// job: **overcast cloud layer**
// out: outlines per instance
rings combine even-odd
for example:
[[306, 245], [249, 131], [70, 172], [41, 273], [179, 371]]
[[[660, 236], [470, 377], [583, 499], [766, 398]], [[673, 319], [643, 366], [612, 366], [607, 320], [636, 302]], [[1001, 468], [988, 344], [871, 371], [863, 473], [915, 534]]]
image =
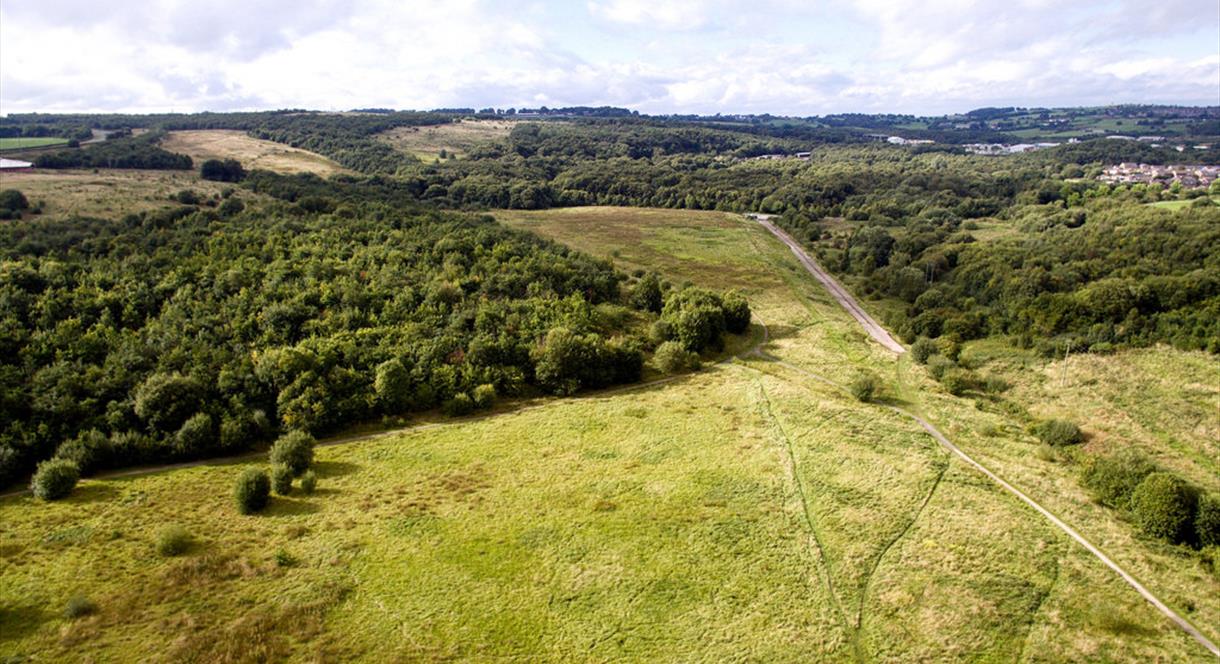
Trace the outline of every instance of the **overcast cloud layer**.
[[1220, 104], [1220, 2], [1209, 0], [1070, 2], [1043, 0], [604, 0], [537, 2], [358, 0], [233, 0], [96, 3], [79, 0], [0, 0], [0, 112], [130, 111], [140, 112], [298, 108], [329, 109], [615, 105], [652, 113], [764, 113], [810, 115], [852, 111], [936, 114], [992, 105], [1049, 106], [1137, 103]]

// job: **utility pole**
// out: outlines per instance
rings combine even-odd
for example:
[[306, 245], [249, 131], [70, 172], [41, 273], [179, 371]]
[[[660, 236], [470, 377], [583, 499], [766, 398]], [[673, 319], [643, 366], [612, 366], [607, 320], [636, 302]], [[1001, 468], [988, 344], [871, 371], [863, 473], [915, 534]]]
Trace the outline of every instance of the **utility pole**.
[[1065, 353], [1063, 363], [1061, 369], [1061, 379], [1060, 384], [1061, 388], [1066, 387], [1066, 376], [1068, 359], [1072, 344], [1072, 340], [1069, 339], [1065, 348]]

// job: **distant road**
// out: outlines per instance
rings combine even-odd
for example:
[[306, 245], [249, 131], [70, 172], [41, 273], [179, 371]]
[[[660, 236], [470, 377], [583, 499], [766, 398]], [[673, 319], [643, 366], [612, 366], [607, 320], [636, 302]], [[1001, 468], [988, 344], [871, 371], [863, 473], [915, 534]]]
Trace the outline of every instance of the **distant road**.
[[853, 296], [849, 293], [830, 275], [789, 235], [770, 221], [771, 216], [762, 214], [750, 214], [746, 216], [756, 220], [789, 247], [798, 260], [812, 276], [822, 283], [839, 304], [853, 316], [873, 339], [888, 349], [898, 354], [906, 353], [906, 349], [860, 306]]

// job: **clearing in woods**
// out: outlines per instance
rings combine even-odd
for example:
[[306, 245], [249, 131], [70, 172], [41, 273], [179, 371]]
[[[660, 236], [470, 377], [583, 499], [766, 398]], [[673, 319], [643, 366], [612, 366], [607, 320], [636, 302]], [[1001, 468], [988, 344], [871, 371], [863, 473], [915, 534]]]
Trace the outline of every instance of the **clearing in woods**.
[[[319, 494], [277, 497], [262, 516], [237, 517], [230, 502], [232, 481], [253, 459], [107, 480], [87, 480], [65, 501], [43, 505], [26, 496], [0, 499], [1, 655], [220, 661], [256, 650], [267, 659], [383, 661], [393, 659], [649, 660], [880, 661], [1211, 661], [1203, 650], [1090, 555], [1020, 502], [941, 448], [918, 424], [880, 404], [861, 404], [805, 370], [844, 385], [865, 368], [887, 378], [886, 398], [935, 422], [958, 443], [1084, 532], [1178, 610], [1190, 601], [1193, 620], [1207, 632], [1220, 622], [1220, 586], [1175, 550], [1139, 541], [1129, 526], [1087, 500], [1063, 464], [1038, 457], [1037, 445], [1009, 415], [946, 394], [917, 367], [871, 342], [781, 243], [755, 222], [724, 213], [586, 208], [497, 214], [501, 220], [613, 260], [626, 270], [658, 269], [671, 282], [744, 289], [756, 314], [755, 340], [769, 330], [761, 355], [719, 365], [666, 384], [543, 402], [538, 407], [318, 449]], [[163, 559], [155, 553], [155, 534], [169, 523], [184, 526], [197, 540], [184, 557]], [[62, 617], [63, 604], [79, 593], [97, 604], [97, 614], [73, 621]], [[1031, 378], [1014, 391], [1046, 389]]]
[[4, 137], [0, 139], [0, 151], [16, 150], [25, 149], [46, 147], [60, 145], [66, 145], [69, 140], [58, 137]]
[[[32, 205], [43, 203], [42, 219], [61, 220], [78, 216], [117, 220], [127, 214], [161, 209], [179, 205], [170, 198], [183, 190], [193, 190], [205, 199], [218, 197], [224, 189], [233, 188], [233, 184], [201, 180], [197, 171], [139, 170], [122, 169], [68, 170], [38, 169], [0, 175], [0, 188], [21, 190]], [[240, 195], [247, 199], [256, 196], [244, 190]]]
[[289, 174], [308, 172], [325, 177], [333, 174], [347, 172], [342, 166], [321, 155], [279, 143], [255, 138], [241, 131], [233, 130], [188, 130], [169, 132], [159, 145], [169, 151], [189, 155], [194, 160], [197, 168], [205, 160], [231, 158], [240, 161], [246, 170], [260, 169]]
[[517, 123], [510, 120], [467, 120], [439, 125], [415, 127], [399, 127], [380, 134], [378, 138], [401, 152], [412, 155], [425, 162], [433, 162], [438, 160], [443, 149], [448, 157], [463, 157], [475, 147], [505, 138]]

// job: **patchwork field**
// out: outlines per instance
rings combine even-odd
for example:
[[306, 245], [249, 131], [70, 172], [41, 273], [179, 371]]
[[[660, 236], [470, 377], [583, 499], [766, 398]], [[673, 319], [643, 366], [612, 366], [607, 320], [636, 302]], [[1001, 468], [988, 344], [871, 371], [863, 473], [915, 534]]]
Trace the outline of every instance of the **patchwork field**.
[[400, 127], [381, 134], [379, 138], [399, 151], [412, 155], [426, 162], [434, 162], [439, 158], [442, 150], [450, 157], [461, 157], [477, 146], [495, 141], [506, 137], [515, 125], [516, 121], [488, 120], [464, 120], [449, 124], [418, 127]]
[[[43, 204], [43, 218], [55, 220], [79, 216], [103, 218], [116, 220], [129, 213], [160, 209], [178, 204], [170, 198], [183, 190], [194, 190], [204, 199], [217, 196], [232, 184], [204, 181], [193, 171], [135, 170], [103, 169], [98, 171], [86, 170], [36, 170], [14, 173], [7, 173], [0, 177], [0, 188], [21, 190], [32, 205]], [[243, 196], [251, 196], [247, 191]]]
[[[1220, 630], [1220, 582], [1184, 554], [1140, 540], [1129, 525], [1088, 501], [1075, 483], [1071, 464], [1042, 458], [1014, 411], [947, 395], [917, 367], [874, 345], [768, 232], [739, 216], [709, 212], [587, 208], [496, 214], [503, 221], [614, 260], [624, 270], [656, 269], [671, 281], [741, 288], [753, 304], [758, 352], [664, 384], [568, 399], [554, 399], [486, 418], [455, 421], [319, 449], [320, 492], [275, 499], [262, 516], [237, 517], [229, 493], [235, 476], [257, 459], [85, 482], [69, 500], [46, 505], [24, 496], [0, 500], [0, 656], [34, 656], [45, 661], [408, 661], [454, 659], [533, 661], [1209, 661], [1206, 652], [1085, 551], [1026, 506], [947, 453], [914, 422], [881, 404], [860, 404], [840, 388], [864, 368], [885, 377], [887, 402], [925, 414], [959, 443], [1082, 530], [1157, 593], [1214, 638]], [[1100, 433], [1110, 407], [1124, 403], [1118, 384], [1090, 394], [1058, 388], [1056, 366], [972, 348], [985, 369], [1014, 376], [1008, 400], [1043, 415], [1073, 405], [1046, 402], [1072, 397], [1087, 414], [1092, 446], [1136, 439], [1200, 474], [1215, 470], [1212, 426], [1148, 408], [1131, 410], [1132, 422]], [[1181, 366], [1202, 381], [1207, 364], [1155, 349], [1138, 362], [1144, 375], [1163, 375]], [[1182, 412], [1205, 416], [1214, 394], [1191, 379], [1181, 387], [1149, 379], [1165, 398], [1190, 397]], [[154, 548], [157, 533], [173, 524], [187, 529], [196, 541], [183, 557], [160, 557]], [[1127, 381], [1117, 362], [1088, 368], [1072, 357], [1068, 381]], [[69, 621], [62, 612], [75, 595], [96, 604], [94, 614]]]
[[241, 131], [229, 130], [191, 130], [170, 132], [160, 145], [167, 150], [191, 156], [197, 165], [208, 159], [238, 159], [246, 170], [260, 169], [289, 174], [307, 172], [314, 173], [323, 177], [346, 171], [342, 166], [318, 154], [279, 143], [254, 138]]

